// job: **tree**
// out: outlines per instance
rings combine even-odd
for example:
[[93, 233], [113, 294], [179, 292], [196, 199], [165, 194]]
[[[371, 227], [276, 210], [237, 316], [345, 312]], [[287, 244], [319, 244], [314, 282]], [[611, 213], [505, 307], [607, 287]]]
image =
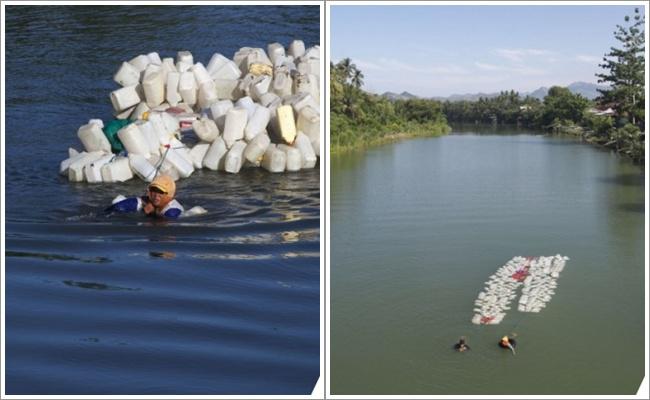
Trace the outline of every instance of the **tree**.
[[353, 65], [353, 70], [352, 75], [351, 82], [358, 90], [363, 84], [363, 80], [364, 76], [362, 72], [359, 70]]
[[644, 52], [645, 48], [644, 30], [645, 16], [640, 13], [638, 8], [635, 8], [633, 22], [629, 16], [625, 16], [625, 21], [632, 24], [626, 27], [617, 24], [617, 29], [614, 33], [615, 38], [622, 44], [621, 48], [611, 47], [610, 52], [606, 54], [600, 67], [607, 71], [596, 75], [599, 79], [598, 83], [606, 83], [610, 85], [610, 89], [600, 90], [601, 96], [596, 100], [601, 104], [611, 104], [620, 116], [626, 118], [638, 127], [643, 128], [645, 100], [644, 76], [645, 64]]
[[589, 100], [578, 94], [571, 93], [568, 88], [556, 86], [554, 86], [549, 89], [548, 95], [544, 98], [544, 111], [542, 117], [542, 123], [547, 126], [551, 124], [556, 120], [561, 121], [570, 121], [576, 123], [580, 123], [583, 117], [584, 110], [589, 106]]
[[331, 98], [330, 105], [332, 107], [331, 111], [334, 113], [339, 112], [343, 112], [343, 103], [342, 99], [344, 94], [344, 78], [342, 77], [342, 73], [338, 66], [330, 62], [330, 94]]
[[352, 63], [350, 58], [345, 58], [335, 65], [340, 72], [344, 80], [345, 81], [346, 81], [352, 76], [353, 70], [356, 70], [356, 66]]
[[447, 123], [442, 112], [442, 108], [440, 103], [434, 100], [422, 99], [409, 99], [407, 100], [399, 100], [395, 102], [395, 107], [400, 116], [401, 116], [408, 121], [413, 121], [419, 123], [425, 123], [429, 122], [438, 123], [443, 121]]
[[384, 97], [369, 93], [362, 90], [364, 74], [346, 57], [335, 64], [330, 61], [330, 135], [332, 147], [336, 151], [347, 148], [390, 140], [396, 134], [423, 135], [439, 135], [447, 133], [449, 129], [439, 101], [420, 99], [416, 101], [391, 101]]

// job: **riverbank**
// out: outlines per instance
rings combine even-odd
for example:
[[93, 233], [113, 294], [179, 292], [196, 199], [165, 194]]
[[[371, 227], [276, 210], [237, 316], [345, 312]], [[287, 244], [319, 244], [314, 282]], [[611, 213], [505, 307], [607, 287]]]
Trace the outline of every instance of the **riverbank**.
[[630, 129], [627, 125], [621, 128], [612, 128], [605, 134], [601, 134], [587, 127], [575, 124], [556, 124], [551, 127], [551, 133], [572, 136], [579, 138], [583, 141], [592, 145], [614, 151], [620, 155], [628, 158], [634, 163], [638, 165], [643, 166], [645, 162], [645, 135], [634, 128]]
[[350, 134], [354, 139], [342, 143], [332, 140], [330, 144], [330, 153], [333, 154], [359, 150], [370, 147], [392, 143], [403, 140], [419, 137], [436, 137], [443, 136], [451, 132], [451, 126], [425, 125], [423, 125], [404, 130], [400, 130], [379, 135], [364, 133], [361, 131], [354, 131]]

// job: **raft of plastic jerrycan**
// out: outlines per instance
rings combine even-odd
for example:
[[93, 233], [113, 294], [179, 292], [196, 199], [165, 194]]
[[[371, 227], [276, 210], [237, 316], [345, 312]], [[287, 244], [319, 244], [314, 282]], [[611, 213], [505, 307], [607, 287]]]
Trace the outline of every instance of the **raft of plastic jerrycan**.
[[267, 148], [262, 159], [261, 166], [265, 169], [270, 172], [277, 173], [285, 171], [286, 165], [286, 154], [284, 151], [277, 149], [276, 144], [270, 144]]
[[227, 111], [223, 133], [223, 138], [228, 148], [232, 147], [236, 141], [244, 138], [244, 131], [247, 121], [247, 112], [245, 108], [239, 107], [235, 107]]
[[107, 138], [100, 127], [97, 123], [90, 123], [80, 127], [78, 131], [78, 136], [82, 143], [86, 151], [90, 152], [97, 151], [111, 152], [111, 146]]
[[258, 167], [261, 163], [261, 159], [270, 144], [270, 138], [266, 133], [262, 133], [254, 137], [249, 143], [246, 147], [244, 151], [244, 158], [254, 165]]
[[121, 182], [129, 180], [133, 178], [133, 173], [129, 164], [129, 159], [125, 157], [117, 157], [101, 167], [101, 171], [102, 181], [107, 183], [112, 182]]
[[[319, 46], [305, 47], [303, 41], [295, 40], [286, 49], [280, 43], [271, 43], [264, 49], [256, 47], [241, 47], [231, 59], [219, 53], [214, 53], [206, 67], [202, 62], [195, 62], [191, 51], [180, 51], [173, 57], [161, 58], [157, 51], [138, 55], [120, 64], [112, 79], [121, 87], [111, 92], [110, 97], [116, 119], [107, 123], [105, 131], [101, 120], [95, 119], [80, 127], [77, 133], [85, 151], [72, 154], [60, 164], [60, 172], [72, 181], [93, 183], [121, 181], [132, 178], [133, 174], [145, 180], [151, 180], [151, 171], [165, 172], [178, 179], [188, 177], [198, 168], [238, 171], [244, 166], [258, 166], [272, 172], [294, 171], [315, 167], [320, 153], [320, 121], [316, 71], [312, 67], [320, 58]], [[186, 140], [183, 133], [190, 128], [199, 140]], [[125, 149], [128, 157], [113, 156]], [[173, 144], [171, 150], [165, 153], [165, 146]]]
[[276, 148], [281, 151], [285, 152], [286, 156], [286, 171], [294, 172], [300, 170], [302, 165], [302, 156], [300, 151], [296, 148], [289, 146], [285, 144], [278, 144]]
[[103, 181], [101, 173], [101, 169], [104, 165], [109, 163], [115, 156], [112, 154], [107, 154], [92, 163], [84, 165], [84, 174], [85, 178], [88, 183], [100, 183]]
[[154, 178], [156, 174], [155, 168], [143, 155], [139, 154], [129, 154], [128, 156], [130, 165], [133, 172], [146, 182], [151, 182]]
[[214, 170], [223, 169], [223, 165], [225, 161], [224, 157], [228, 150], [225, 142], [222, 137], [217, 137], [211, 144], [207, 152], [204, 157], [202, 162], [203, 166], [209, 169]]
[[243, 152], [246, 146], [245, 142], [241, 140], [237, 140], [232, 146], [226, 155], [225, 164], [224, 168], [226, 172], [234, 173], [238, 173], [242, 166], [243, 166], [244, 160]]
[[299, 131], [296, 136], [295, 141], [295, 147], [300, 151], [301, 155], [301, 168], [305, 169], [314, 167], [317, 161], [317, 158], [315, 154], [310, 141], [308, 137], [303, 133]]

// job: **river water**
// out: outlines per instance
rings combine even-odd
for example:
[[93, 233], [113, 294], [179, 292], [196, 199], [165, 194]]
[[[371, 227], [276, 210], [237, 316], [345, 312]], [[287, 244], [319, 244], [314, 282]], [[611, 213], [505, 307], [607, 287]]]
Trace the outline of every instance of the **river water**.
[[[583, 395], [636, 393], [644, 375], [644, 233], [644, 176], [641, 169], [616, 155], [568, 138], [542, 136], [526, 130], [455, 130], [451, 135], [439, 138], [412, 139], [351, 154], [331, 157], [331, 389], [333, 394], [502, 394]], [[551, 302], [539, 314], [516, 312], [516, 303], [500, 325], [478, 326], [471, 323], [474, 301], [488, 277], [514, 256], [541, 256], [558, 254], [570, 257]], [[496, 346], [499, 337], [515, 332], [518, 342], [516, 356]], [[451, 348], [462, 334], [473, 350], [459, 354]]]
[[72, 184], [58, 174], [59, 162], [67, 157], [68, 147], [82, 147], [75, 132], [91, 118], [111, 119], [110, 91], [119, 88], [111, 79], [122, 61], [157, 50], [162, 57], [175, 57], [177, 51], [188, 50], [205, 65], [215, 51], [230, 57], [242, 46], [261, 47], [276, 41], [288, 46], [292, 39], [303, 39], [307, 47], [320, 44], [319, 6], [230, 6], [48, 7], [6, 6], [6, 81], [4, 194], [6, 201], [5, 229], [6, 394], [310, 394], [319, 376], [320, 311], [320, 178], [318, 169], [273, 175], [259, 169], [244, 170], [238, 175], [202, 170], [177, 183], [177, 198], [187, 208], [200, 204], [209, 211], [206, 215], [167, 223], [132, 215], [107, 218], [98, 213], [118, 194], [140, 195], [145, 185], [137, 179], [124, 183], [105, 185]]

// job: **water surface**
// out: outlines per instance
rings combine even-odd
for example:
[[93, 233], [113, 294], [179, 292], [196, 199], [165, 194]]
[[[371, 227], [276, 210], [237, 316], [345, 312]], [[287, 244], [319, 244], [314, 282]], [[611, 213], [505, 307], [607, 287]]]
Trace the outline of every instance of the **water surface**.
[[[331, 158], [331, 386], [333, 394], [635, 394], [644, 374], [644, 179], [641, 168], [615, 155], [569, 138], [547, 137], [523, 130], [489, 132], [463, 129], [447, 137], [414, 139]], [[487, 278], [514, 256], [559, 255], [571, 257], [559, 279], [556, 295], [540, 314], [510, 312], [499, 326], [478, 326], [471, 324], [473, 303]], [[519, 341], [516, 357], [496, 346], [500, 336], [515, 332]], [[473, 350], [456, 354], [451, 347], [464, 334]]]

